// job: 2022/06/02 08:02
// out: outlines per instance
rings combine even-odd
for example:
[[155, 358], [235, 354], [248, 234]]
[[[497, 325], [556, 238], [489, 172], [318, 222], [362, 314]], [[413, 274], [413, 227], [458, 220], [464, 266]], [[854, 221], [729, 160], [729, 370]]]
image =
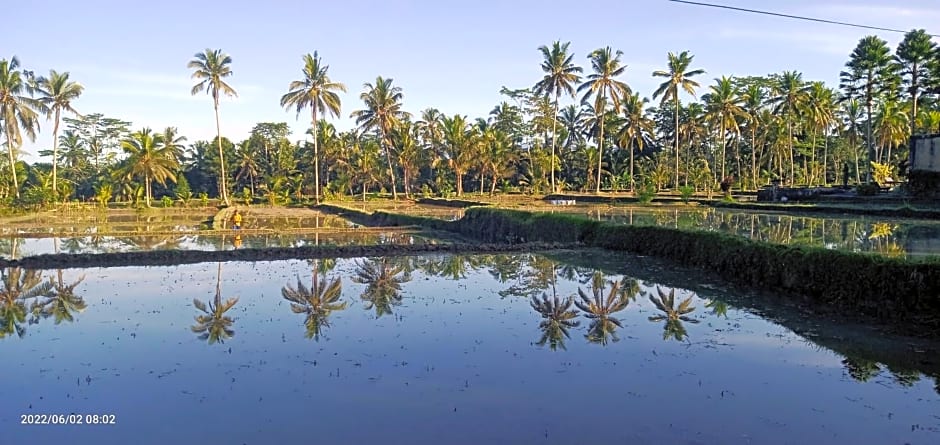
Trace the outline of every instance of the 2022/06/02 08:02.
[[27, 425], [79, 425], [83, 424], [96, 425], [112, 425], [116, 424], [116, 415], [112, 414], [31, 414], [20, 414], [20, 424]]

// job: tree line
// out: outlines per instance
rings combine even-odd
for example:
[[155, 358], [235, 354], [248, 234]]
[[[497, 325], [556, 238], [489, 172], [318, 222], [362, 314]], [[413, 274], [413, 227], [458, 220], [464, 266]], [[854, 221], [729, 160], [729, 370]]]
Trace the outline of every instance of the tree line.
[[[190, 93], [211, 96], [218, 134], [213, 140], [188, 142], [173, 126], [157, 131], [98, 113], [81, 114], [72, 104], [86, 91], [64, 71], [38, 75], [21, 67], [18, 58], [0, 59], [0, 137], [9, 156], [0, 169], [0, 203], [45, 204], [73, 199], [138, 201], [150, 205], [153, 198], [188, 200], [196, 196], [217, 198], [229, 205], [233, 199], [266, 199], [273, 203], [383, 192], [392, 194], [449, 196], [463, 193], [601, 191], [711, 190], [721, 183], [751, 191], [774, 181], [789, 185], [856, 184], [903, 174], [910, 135], [940, 131], [940, 50], [924, 30], [911, 30], [894, 50], [878, 36], [863, 37], [849, 56], [837, 87], [806, 79], [797, 71], [742, 77], [718, 76], [710, 83], [689, 52], [669, 53], [664, 68], [650, 74], [663, 81], [648, 98], [628, 86], [623, 52], [607, 46], [590, 52], [583, 68], [565, 41], [539, 47], [542, 74], [528, 88], [501, 88], [503, 99], [485, 117], [448, 116], [431, 107], [413, 115], [404, 109], [404, 91], [382, 75], [362, 86], [360, 108], [350, 113], [357, 127], [340, 132], [326, 118], [341, 116], [344, 84], [333, 80], [319, 53], [303, 55], [302, 76], [289, 84], [279, 103], [288, 110], [310, 113], [309, 140], [291, 141], [287, 122], [257, 123], [248, 138], [237, 143], [221, 135], [219, 117], [220, 98], [238, 95], [232, 81], [232, 57], [217, 48], [197, 53], [188, 64], [195, 83]], [[53, 147], [38, 153], [44, 161], [29, 164], [18, 159], [24, 138], [34, 140], [43, 120], [52, 122]]]

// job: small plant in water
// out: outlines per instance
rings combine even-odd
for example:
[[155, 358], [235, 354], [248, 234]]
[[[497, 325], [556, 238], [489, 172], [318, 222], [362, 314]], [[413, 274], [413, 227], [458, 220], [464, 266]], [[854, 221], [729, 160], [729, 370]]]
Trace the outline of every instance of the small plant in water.
[[646, 182], [637, 188], [637, 198], [640, 203], [647, 204], [651, 202], [656, 195], [656, 189], [655, 185], [650, 182]]
[[677, 308], [675, 304], [675, 290], [673, 287], [667, 295], [658, 285], [657, 287], [658, 298], [652, 295], [648, 299], [664, 314], [649, 317], [650, 321], [656, 322], [665, 320], [666, 324], [664, 328], [664, 340], [671, 338], [681, 341], [688, 337], [687, 332], [682, 324], [683, 321], [691, 323], [698, 323], [699, 321], [686, 316], [695, 311], [695, 307], [691, 307], [692, 295], [681, 302]]
[[692, 186], [687, 185], [679, 187], [679, 190], [681, 199], [684, 203], [688, 204], [690, 200], [696, 189]]
[[531, 305], [536, 311], [540, 313], [543, 320], [540, 324], [543, 334], [537, 345], [542, 346], [548, 343], [551, 350], [555, 350], [558, 348], [566, 349], [564, 343], [565, 338], [571, 338], [567, 329], [579, 326], [581, 322], [571, 321], [578, 316], [577, 312], [570, 309], [573, 304], [573, 299], [570, 297], [563, 302], [556, 296], [549, 298], [547, 294], [543, 294], [541, 300], [537, 297], [533, 297]]

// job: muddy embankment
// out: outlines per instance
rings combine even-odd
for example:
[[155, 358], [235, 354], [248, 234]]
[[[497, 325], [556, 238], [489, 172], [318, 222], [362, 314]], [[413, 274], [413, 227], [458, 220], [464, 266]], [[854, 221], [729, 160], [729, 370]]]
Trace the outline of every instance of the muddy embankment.
[[940, 258], [917, 261], [802, 246], [786, 246], [757, 241], [722, 233], [651, 226], [631, 226], [595, 221], [574, 215], [537, 213], [479, 207], [468, 209], [463, 219], [451, 222], [415, 216], [376, 212], [368, 214], [336, 206], [322, 206], [320, 210], [333, 212], [366, 225], [399, 226], [408, 225], [452, 232], [487, 243], [561, 242], [657, 257], [683, 265], [706, 270], [731, 282], [804, 299], [811, 303], [894, 323], [914, 323], [933, 336], [940, 336]]

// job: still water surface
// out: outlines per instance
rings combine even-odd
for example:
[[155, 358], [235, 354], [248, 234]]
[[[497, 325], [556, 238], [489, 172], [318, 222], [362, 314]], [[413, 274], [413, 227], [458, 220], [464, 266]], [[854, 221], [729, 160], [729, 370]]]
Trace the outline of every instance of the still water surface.
[[675, 207], [659, 208], [655, 206], [635, 207], [603, 206], [585, 206], [559, 207], [548, 211], [578, 214], [592, 219], [632, 225], [655, 225], [678, 228], [717, 231], [778, 244], [815, 246], [833, 249], [877, 254], [895, 257], [916, 257], [928, 255], [940, 255], [940, 221], [931, 220], [901, 219], [859, 215], [808, 215], [701, 207]]
[[[725, 303], [729, 291], [719, 285], [699, 286], [692, 271], [686, 284], [672, 279], [642, 280], [556, 255], [438, 256], [303, 261], [210, 263], [165, 267], [41, 271], [4, 270], [0, 342], [5, 378], [0, 381], [2, 443], [300, 443], [721, 443], [934, 444], [940, 442], [940, 401], [934, 376], [886, 367], [862, 357], [846, 357], [805, 340], [787, 328]], [[20, 414], [115, 414], [116, 425], [19, 425]]]

